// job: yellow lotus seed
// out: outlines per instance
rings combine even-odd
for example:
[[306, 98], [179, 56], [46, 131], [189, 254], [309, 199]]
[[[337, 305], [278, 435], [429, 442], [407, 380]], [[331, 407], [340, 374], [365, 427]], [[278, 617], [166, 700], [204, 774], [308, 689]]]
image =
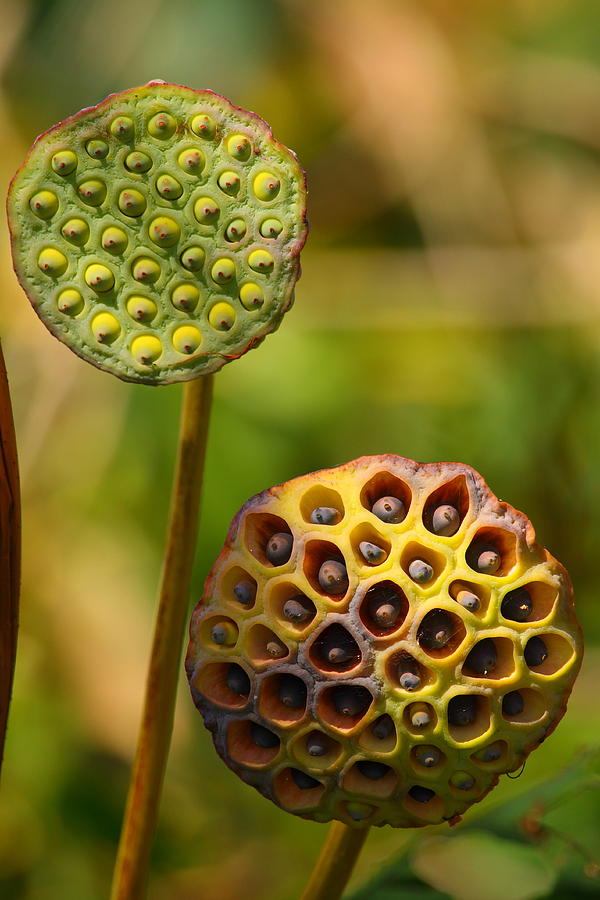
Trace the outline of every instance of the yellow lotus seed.
[[110, 226], [103, 231], [102, 235], [101, 242], [104, 249], [114, 254], [119, 254], [123, 252], [127, 246], [128, 242], [128, 236], [124, 230], [115, 226]]
[[57, 277], [61, 275], [66, 271], [68, 263], [64, 254], [55, 248], [47, 247], [42, 250], [38, 257], [38, 266], [44, 273], [51, 277]]
[[129, 116], [117, 116], [112, 122], [110, 126], [111, 133], [115, 136], [124, 141], [128, 141], [133, 137], [134, 131], [134, 122]]
[[246, 223], [243, 219], [239, 218], [233, 220], [227, 227], [225, 233], [226, 239], [230, 242], [235, 242], [240, 240], [245, 236], [247, 229]]
[[145, 283], [153, 283], [157, 281], [161, 273], [161, 267], [154, 259], [147, 257], [139, 257], [134, 262], [132, 266], [132, 273], [135, 280]]
[[149, 235], [151, 240], [158, 245], [162, 247], [170, 247], [177, 243], [180, 237], [180, 227], [178, 223], [170, 217], [160, 216], [153, 220], [149, 228]]
[[249, 266], [254, 270], [258, 272], [268, 272], [272, 270], [274, 263], [273, 257], [267, 250], [258, 249], [253, 251], [249, 254], [248, 261]]
[[58, 198], [52, 191], [46, 190], [42, 190], [33, 195], [30, 200], [30, 208], [38, 217], [45, 220], [51, 218], [56, 212], [58, 208]]
[[86, 144], [86, 151], [90, 157], [97, 159], [104, 159], [108, 155], [109, 147], [105, 141], [100, 139], [91, 139]]
[[274, 199], [280, 191], [280, 181], [273, 173], [267, 172], [260, 172], [255, 178], [253, 184], [254, 195], [259, 199], [266, 202]]
[[207, 140], [212, 140], [216, 133], [216, 123], [211, 117], [205, 114], [199, 114], [192, 119], [190, 127], [195, 134]]
[[83, 297], [79, 291], [73, 288], [64, 289], [58, 296], [57, 301], [57, 306], [60, 312], [70, 316], [76, 316], [83, 309], [84, 303]]
[[148, 123], [148, 131], [151, 136], [155, 138], [164, 139], [170, 138], [174, 133], [176, 129], [176, 120], [169, 113], [161, 112], [152, 117]]
[[162, 345], [160, 341], [156, 336], [150, 335], [144, 335], [135, 338], [132, 342], [131, 347], [131, 353], [138, 363], [145, 365], [150, 365], [160, 357], [163, 351]]
[[184, 311], [189, 312], [195, 309], [200, 297], [200, 291], [196, 285], [189, 283], [181, 284], [174, 288], [171, 295], [171, 300], [174, 306]]
[[131, 217], [138, 217], [146, 210], [146, 200], [144, 196], [140, 191], [133, 189], [125, 189], [119, 194], [118, 201], [118, 206], [122, 213]]
[[184, 250], [181, 255], [180, 259], [182, 266], [190, 271], [197, 271], [201, 269], [205, 258], [205, 252], [203, 248], [194, 244]]
[[126, 157], [124, 161], [125, 168], [134, 173], [145, 173], [152, 167], [153, 163], [152, 159], [149, 155], [142, 151], [131, 151]]
[[218, 204], [215, 201], [208, 197], [201, 197], [194, 203], [194, 214], [197, 220], [202, 224], [212, 224], [217, 217], [220, 211]]
[[189, 174], [194, 175], [199, 175], [204, 167], [205, 161], [204, 156], [200, 150], [196, 148], [188, 148], [180, 153], [178, 157], [178, 164], [183, 170]]
[[135, 321], [147, 323], [152, 321], [156, 316], [158, 309], [156, 303], [152, 300], [142, 296], [134, 295], [127, 300], [126, 307], [128, 313]]
[[106, 185], [99, 179], [90, 179], [83, 182], [79, 185], [78, 192], [81, 199], [90, 206], [100, 206], [106, 197]]
[[181, 183], [173, 177], [167, 174], [163, 174], [157, 178], [156, 187], [159, 194], [166, 199], [177, 199], [182, 195], [183, 191]]
[[252, 146], [248, 136], [237, 134], [230, 137], [227, 142], [227, 149], [229, 154], [234, 158], [242, 161], [247, 160], [250, 156]]
[[226, 193], [232, 195], [237, 194], [240, 184], [239, 176], [234, 171], [225, 171], [218, 177], [218, 184], [221, 190]]
[[86, 221], [80, 218], [69, 219], [62, 227], [61, 233], [69, 242], [77, 246], [82, 246], [88, 241], [90, 233], [89, 227]]
[[198, 328], [191, 326], [181, 326], [174, 331], [172, 338], [172, 342], [174, 347], [178, 352], [189, 355], [195, 352], [202, 342], [202, 335]]
[[112, 313], [102, 312], [95, 316], [91, 323], [92, 332], [95, 338], [99, 343], [110, 344], [116, 340], [121, 331], [121, 327], [117, 318]]
[[232, 327], [235, 321], [235, 312], [233, 308], [229, 303], [223, 302], [218, 302], [211, 310], [209, 314], [209, 321], [212, 327], [220, 331], [229, 331]]
[[268, 218], [260, 225], [260, 232], [263, 237], [268, 238], [277, 238], [283, 229], [283, 225], [280, 220], [273, 218]]
[[235, 276], [235, 263], [229, 258], [221, 258], [214, 263], [211, 270], [211, 277], [216, 283], [223, 284], [228, 282]]
[[249, 310], [254, 310], [260, 308], [264, 302], [264, 293], [262, 288], [255, 283], [249, 282], [241, 286], [240, 291], [240, 300], [243, 306]]
[[77, 168], [77, 156], [72, 150], [63, 150], [54, 154], [51, 161], [52, 169], [58, 174], [62, 176], [66, 176], [72, 173]]
[[88, 286], [97, 292], [101, 293], [111, 290], [114, 286], [114, 276], [112, 272], [107, 266], [100, 264], [91, 264], [86, 269], [84, 275], [85, 280]]

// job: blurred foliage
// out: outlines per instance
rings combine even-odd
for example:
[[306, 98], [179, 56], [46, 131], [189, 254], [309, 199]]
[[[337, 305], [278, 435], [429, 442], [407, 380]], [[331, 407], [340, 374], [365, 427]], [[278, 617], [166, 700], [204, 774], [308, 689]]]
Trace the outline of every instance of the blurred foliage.
[[[600, 7], [591, 0], [414, 0], [328, 0], [168, 0], [89, 0], [5, 0], [0, 49], [0, 114], [4, 139], [0, 175], [6, 186], [37, 131], [114, 91], [158, 77], [221, 92], [265, 117], [308, 169], [311, 230], [295, 305], [277, 334], [217, 377], [193, 603], [232, 517], [247, 497], [281, 480], [369, 453], [395, 452], [424, 461], [461, 460], [478, 468], [497, 494], [528, 513], [542, 541], [571, 571], [587, 640], [586, 657], [564, 723], [530, 759], [521, 780], [506, 780], [465, 817], [465, 840], [473, 821], [479, 835], [502, 837], [502, 852], [521, 854], [520, 813], [497, 825], [497, 810], [552, 778], [581, 747], [599, 740], [600, 608], [596, 600], [596, 555], [600, 537], [600, 481], [597, 474], [600, 431], [600, 48]], [[47, 335], [15, 282], [5, 234], [2, 244], [0, 324], [14, 402], [23, 481], [24, 521], [23, 613], [18, 664], [0, 801], [0, 898], [16, 900], [97, 900], [106, 897], [139, 713], [174, 457], [181, 386], [156, 389], [126, 385], [85, 365]], [[182, 680], [174, 740], [154, 857], [150, 900], [290, 900], [298, 896], [326, 830], [281, 812], [235, 778], [217, 759]], [[417, 879], [412, 863], [432, 836], [456, 840], [446, 828], [410, 834], [386, 828], [372, 832], [358, 865], [353, 890], [410, 842], [402, 877]], [[600, 843], [597, 793], [576, 788], [543, 820], [563, 835], [576, 836], [592, 857]], [[597, 871], [570, 847], [558, 884], [572, 865], [577, 892], [598, 895]], [[578, 896], [571, 885], [559, 897]]]

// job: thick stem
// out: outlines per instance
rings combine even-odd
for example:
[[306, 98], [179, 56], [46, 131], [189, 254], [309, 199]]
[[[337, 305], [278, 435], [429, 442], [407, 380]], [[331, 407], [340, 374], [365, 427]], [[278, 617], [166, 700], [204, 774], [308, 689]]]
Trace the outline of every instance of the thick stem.
[[335, 820], [331, 826], [324, 844], [301, 900], [339, 900], [349, 880], [356, 861], [368, 834], [369, 827], [353, 828]]
[[140, 900], [145, 895], [149, 858], [157, 820], [162, 785], [170, 744], [183, 638], [187, 616], [191, 575], [197, 536], [199, 510], [212, 392], [213, 375], [208, 375], [187, 382], [184, 387], [177, 460], [173, 484], [158, 609], [146, 683], [145, 699], [114, 875], [111, 900]]

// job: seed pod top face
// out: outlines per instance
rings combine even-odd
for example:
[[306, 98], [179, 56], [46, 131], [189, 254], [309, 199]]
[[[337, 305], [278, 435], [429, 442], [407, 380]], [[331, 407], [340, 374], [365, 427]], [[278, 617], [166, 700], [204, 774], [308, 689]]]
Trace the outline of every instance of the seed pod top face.
[[[50, 331], [83, 358], [125, 380], [156, 384], [187, 380], [213, 371], [246, 352], [276, 328], [293, 301], [294, 286], [299, 274], [299, 254], [307, 235], [305, 178], [293, 153], [276, 141], [262, 118], [238, 108], [217, 94], [159, 82], [152, 83], [116, 94], [62, 122], [38, 138], [10, 187], [8, 207], [15, 271], [33, 306]], [[79, 293], [78, 302], [65, 302], [65, 291]]]
[[[192, 693], [222, 758], [241, 777], [286, 810], [319, 821], [411, 827], [453, 819], [486, 794], [504, 773], [519, 769], [529, 752], [549, 735], [562, 716], [581, 660], [582, 645], [569, 578], [563, 567], [538, 544], [528, 518], [494, 496], [478, 474], [463, 464], [419, 464], [397, 456], [364, 457], [348, 464], [292, 480], [250, 499], [236, 516], [192, 618], [186, 665]], [[378, 514], [377, 500], [392, 496], [403, 504], [401, 521], [385, 522]], [[274, 535], [291, 534], [289, 554], [274, 558], [269, 548]], [[439, 529], [439, 506], [456, 509], [452, 529]], [[253, 739], [258, 724], [279, 738], [266, 748]], [[383, 551], [375, 559], [366, 559], [361, 547], [366, 541]], [[250, 603], [240, 602], [240, 584], [253, 586]], [[321, 507], [337, 511], [325, 521], [312, 513]], [[496, 555], [494, 568], [480, 562], [482, 554]], [[431, 577], [421, 579], [416, 563], [428, 566]], [[245, 691], [231, 688], [242, 675]], [[339, 575], [335, 583], [323, 576], [332, 570]], [[478, 601], [465, 605], [465, 595]]]

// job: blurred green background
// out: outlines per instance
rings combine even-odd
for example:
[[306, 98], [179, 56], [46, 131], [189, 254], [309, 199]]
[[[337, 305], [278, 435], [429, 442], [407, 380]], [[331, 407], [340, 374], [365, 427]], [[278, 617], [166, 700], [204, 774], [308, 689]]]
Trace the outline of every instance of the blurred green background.
[[[0, 53], [1, 177], [5, 187], [34, 137], [51, 124], [115, 91], [156, 78], [212, 89], [265, 117], [308, 170], [310, 231], [295, 306], [275, 336], [218, 375], [207, 463], [207, 480], [191, 602], [195, 602], [233, 514], [250, 495], [285, 479], [369, 453], [397, 453], [424, 461], [461, 460], [479, 469], [496, 494], [529, 514], [541, 540], [571, 571], [587, 642], [585, 663], [562, 726], [530, 759], [521, 780], [506, 780], [466, 817], [466, 825], [563, 768], [581, 747], [599, 742], [600, 618], [597, 577], [600, 513], [600, 6], [593, 0], [423, 0], [419, 2], [319, 0], [4, 0]], [[2, 242], [0, 326], [14, 401], [23, 482], [24, 562], [20, 645], [0, 804], [0, 897], [12, 900], [94, 900], [106, 897], [140, 708], [176, 438], [181, 387], [153, 388], [128, 385], [88, 367], [46, 333], [13, 277], [5, 227]], [[174, 740], [153, 864], [150, 900], [291, 900], [297, 896], [327, 829], [279, 811], [232, 775], [217, 758], [182, 679]], [[576, 834], [584, 852], [563, 851], [586, 876], [591, 898], [600, 888], [588, 858], [599, 858], [600, 830], [599, 793], [578, 791], [552, 813], [557, 840]], [[385, 827], [370, 836], [353, 882], [355, 888], [403, 848], [409, 835]]]

